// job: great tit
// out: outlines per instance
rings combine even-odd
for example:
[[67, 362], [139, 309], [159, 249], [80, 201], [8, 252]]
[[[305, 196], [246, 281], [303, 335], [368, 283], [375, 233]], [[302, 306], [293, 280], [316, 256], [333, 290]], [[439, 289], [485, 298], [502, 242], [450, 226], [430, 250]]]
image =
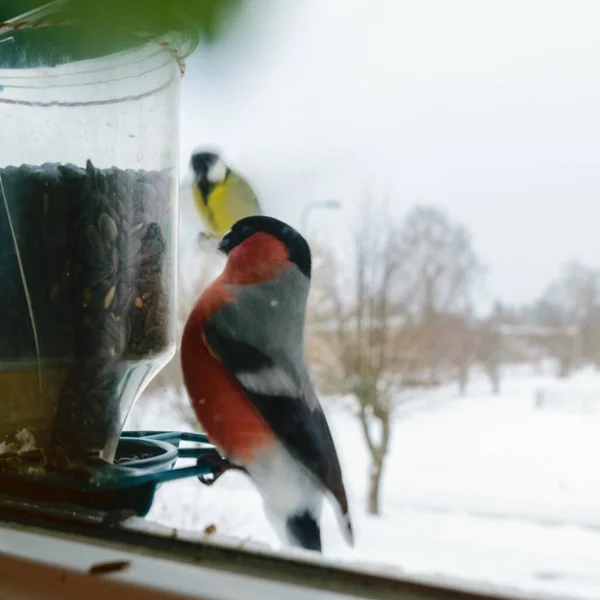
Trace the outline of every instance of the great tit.
[[219, 238], [229, 231], [236, 222], [243, 218], [263, 214], [258, 200], [252, 188], [242, 176], [228, 165], [220, 155], [213, 152], [203, 151], [192, 153], [191, 164], [194, 174], [193, 187], [194, 201], [207, 230], [209, 237]]

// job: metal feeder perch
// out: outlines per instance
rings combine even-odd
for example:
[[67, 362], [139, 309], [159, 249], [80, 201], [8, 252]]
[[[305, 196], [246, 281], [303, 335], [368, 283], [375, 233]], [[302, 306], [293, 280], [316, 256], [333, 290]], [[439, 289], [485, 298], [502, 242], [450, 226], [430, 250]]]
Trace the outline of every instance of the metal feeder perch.
[[[81, 478], [74, 477], [66, 478], [46, 473], [26, 476], [19, 472], [0, 473], [0, 490], [3, 496], [27, 499], [42, 499], [50, 502], [73, 505], [109, 512], [122, 510], [131, 511], [139, 516], [146, 516], [150, 509], [157, 489], [165, 482], [194, 477], [215, 476], [214, 465], [221, 461], [220, 457], [204, 435], [194, 433], [125, 431], [121, 436], [115, 459], [115, 464], [99, 464], [92, 459], [87, 467], [80, 467]], [[196, 459], [196, 466], [175, 468], [178, 459]], [[190, 448], [180, 448], [181, 441], [194, 442], [201, 445]], [[39, 461], [28, 460], [29, 468], [39, 468]]]

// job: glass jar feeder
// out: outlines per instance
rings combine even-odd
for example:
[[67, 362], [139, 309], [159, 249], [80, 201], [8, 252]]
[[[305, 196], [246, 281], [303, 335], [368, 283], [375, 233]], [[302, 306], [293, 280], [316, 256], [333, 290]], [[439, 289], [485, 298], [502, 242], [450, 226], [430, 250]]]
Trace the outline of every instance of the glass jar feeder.
[[[48, 36], [49, 28], [24, 28], [9, 32], [0, 47], [0, 451], [41, 449], [51, 467], [58, 470], [85, 463], [91, 455], [112, 463], [128, 411], [153, 377], [175, 353], [180, 64], [172, 47], [145, 40], [133, 33], [119, 33], [120, 50], [107, 52], [103, 39], [86, 32], [85, 44], [75, 45], [72, 36]], [[72, 32], [73, 24], [60, 26], [65, 33]]]

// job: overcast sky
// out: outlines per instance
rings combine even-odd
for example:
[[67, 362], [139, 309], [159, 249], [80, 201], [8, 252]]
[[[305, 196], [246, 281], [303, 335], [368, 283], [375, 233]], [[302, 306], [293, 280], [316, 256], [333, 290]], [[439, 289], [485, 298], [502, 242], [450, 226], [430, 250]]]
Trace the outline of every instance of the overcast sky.
[[312, 200], [335, 198], [344, 203], [344, 211], [311, 213], [310, 230], [315, 236], [333, 236], [338, 227], [345, 227], [367, 187], [375, 197], [389, 194], [398, 216], [415, 202], [439, 204], [471, 230], [478, 253], [489, 268], [486, 283], [487, 297], [498, 296], [515, 302], [531, 300], [571, 255], [600, 267], [600, 68], [600, 1], [462, 0], [253, 0], [242, 25], [214, 50], [199, 49], [189, 60], [183, 87], [181, 175], [185, 175], [191, 149], [201, 145], [217, 146], [253, 182], [268, 212], [299, 226], [302, 206]]

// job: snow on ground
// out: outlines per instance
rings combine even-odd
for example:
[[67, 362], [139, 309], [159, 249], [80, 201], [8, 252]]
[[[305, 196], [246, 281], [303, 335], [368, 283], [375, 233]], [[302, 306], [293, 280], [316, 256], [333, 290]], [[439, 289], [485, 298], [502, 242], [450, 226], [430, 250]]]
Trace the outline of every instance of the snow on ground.
[[[466, 397], [459, 397], [453, 386], [411, 398], [398, 408], [382, 489], [382, 514], [376, 518], [365, 514], [368, 457], [359, 426], [346, 401], [323, 400], [345, 474], [356, 535], [356, 548], [345, 547], [331, 509], [324, 514], [323, 533], [325, 554], [347, 560], [385, 564], [407, 573], [456, 577], [538, 592], [564, 594], [579, 598], [600, 597], [600, 471], [594, 462], [600, 454], [600, 412], [568, 410], [571, 398], [583, 390], [589, 400], [597, 389], [600, 409], [600, 375], [585, 372], [560, 383], [549, 376], [520, 369], [506, 376], [500, 396], [491, 395], [486, 380], [475, 380]], [[230, 472], [209, 489], [193, 479], [163, 485], [148, 518], [177, 528], [200, 529], [215, 523], [219, 532], [279, 546], [262, 512], [260, 498], [245, 475]], [[141, 400], [129, 419], [128, 427], [188, 429], [163, 395]], [[541, 388], [555, 400], [543, 409], [535, 404]]]

